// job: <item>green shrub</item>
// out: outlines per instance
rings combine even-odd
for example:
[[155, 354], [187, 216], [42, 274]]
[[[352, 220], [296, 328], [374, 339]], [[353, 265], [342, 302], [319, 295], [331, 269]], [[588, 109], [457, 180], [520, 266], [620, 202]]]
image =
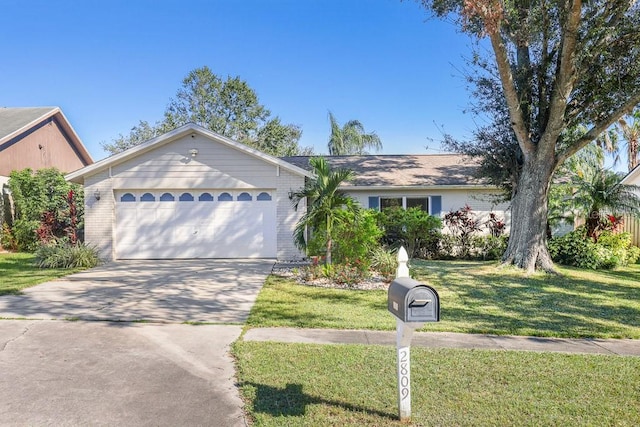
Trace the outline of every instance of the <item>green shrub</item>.
[[[369, 254], [379, 245], [378, 241], [382, 233], [377, 224], [376, 211], [359, 209], [354, 211], [347, 210], [339, 211], [336, 215], [333, 232], [332, 258], [334, 264], [347, 264], [365, 271], [369, 269]], [[325, 256], [326, 248], [326, 231], [324, 227], [320, 227], [312, 233], [307, 245], [307, 253], [311, 256]]]
[[495, 236], [493, 235], [487, 235], [483, 236], [477, 236], [472, 239], [472, 252], [474, 257], [483, 260], [500, 260], [506, 249], [508, 241], [508, 236], [504, 235]]
[[21, 218], [15, 220], [12, 228], [12, 232], [18, 250], [24, 252], [32, 252], [36, 250], [38, 246], [37, 236], [36, 231], [40, 225], [40, 221], [36, 220], [32, 220]]
[[36, 248], [34, 262], [40, 268], [91, 268], [100, 264], [98, 250], [94, 247], [78, 243], [76, 244], [71, 244], [65, 241], [55, 241], [47, 244], [42, 244]]
[[381, 241], [384, 245], [397, 250], [401, 246], [405, 247], [409, 256], [412, 258], [416, 257], [428, 259], [434, 257], [438, 251], [440, 237], [441, 235], [442, 221], [438, 218], [430, 215], [423, 210], [417, 207], [406, 209], [407, 210], [397, 207], [385, 209], [378, 214], [378, 223], [383, 232]]
[[586, 228], [582, 226], [563, 236], [554, 238], [549, 241], [549, 251], [554, 261], [563, 264], [588, 269], [610, 269], [636, 262], [640, 253], [640, 249], [631, 245], [631, 238], [629, 233], [614, 233], [610, 231], [603, 231], [600, 235], [597, 243], [587, 236]]
[[375, 248], [379, 246], [379, 242], [382, 232], [377, 224], [377, 211], [359, 209], [354, 211], [344, 210], [339, 212], [334, 227], [335, 236], [334, 239], [334, 258], [337, 264], [347, 264], [366, 272], [370, 266], [369, 258], [370, 254]]
[[397, 259], [397, 252], [387, 250], [382, 247], [377, 247], [371, 254], [371, 268], [383, 276], [386, 280], [391, 281], [395, 276], [398, 264]]

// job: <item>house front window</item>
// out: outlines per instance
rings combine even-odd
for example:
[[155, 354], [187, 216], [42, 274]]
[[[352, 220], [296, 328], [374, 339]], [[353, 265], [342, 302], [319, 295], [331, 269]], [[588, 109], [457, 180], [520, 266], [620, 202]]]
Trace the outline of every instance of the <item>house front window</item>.
[[403, 207], [403, 198], [387, 198], [381, 197], [380, 200], [380, 206], [381, 210], [383, 210], [387, 208], [399, 207]]
[[416, 207], [432, 215], [440, 216], [441, 210], [442, 201], [441, 196], [408, 196], [396, 197], [374, 196], [369, 196], [369, 208], [380, 210], [393, 207], [407, 209]]

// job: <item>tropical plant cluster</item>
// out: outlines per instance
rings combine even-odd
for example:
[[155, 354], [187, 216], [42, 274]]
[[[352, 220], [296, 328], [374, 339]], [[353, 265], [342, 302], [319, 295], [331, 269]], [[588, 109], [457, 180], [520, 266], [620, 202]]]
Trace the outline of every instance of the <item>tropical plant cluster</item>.
[[82, 243], [84, 204], [84, 194], [82, 188], [76, 184], [68, 183], [61, 172], [54, 168], [42, 169], [34, 172], [29, 168], [12, 172], [8, 183], [13, 201], [14, 211], [2, 225], [0, 236], [0, 243], [4, 249], [36, 253], [36, 265], [42, 268], [60, 268], [93, 267], [99, 263], [97, 250]]
[[[504, 222], [492, 213], [486, 223], [478, 220], [470, 207], [466, 206], [458, 210], [450, 212], [442, 220], [416, 207], [407, 209], [396, 207], [382, 210], [362, 209], [350, 204], [350, 208], [336, 211], [332, 225], [331, 263], [326, 263], [327, 232], [323, 221], [316, 223], [306, 248], [308, 255], [316, 261], [325, 260], [301, 269], [301, 279], [306, 282], [324, 278], [339, 284], [353, 285], [367, 279], [374, 272], [388, 282], [393, 279], [397, 265], [397, 250], [402, 246], [406, 249], [411, 258], [428, 259], [498, 259], [506, 249], [507, 237], [504, 233]], [[446, 225], [448, 232], [442, 231]]]
[[611, 269], [635, 263], [640, 259], [640, 248], [631, 244], [631, 234], [616, 232], [614, 226], [602, 231], [596, 241], [589, 237], [588, 227], [582, 226], [564, 236], [552, 238], [549, 242], [549, 249], [554, 261], [564, 265], [574, 266], [585, 269]]

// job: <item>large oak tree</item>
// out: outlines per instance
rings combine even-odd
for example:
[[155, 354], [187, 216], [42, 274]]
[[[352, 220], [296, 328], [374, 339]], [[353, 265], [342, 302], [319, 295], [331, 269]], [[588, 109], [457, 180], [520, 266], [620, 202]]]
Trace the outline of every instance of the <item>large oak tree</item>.
[[552, 270], [553, 266], [546, 244], [547, 198], [554, 170], [566, 159], [595, 139], [610, 126], [640, 103], [640, 5], [632, 0], [601, 0], [595, 1], [561, 0], [419, 0], [425, 7], [440, 17], [452, 17], [462, 30], [476, 37], [487, 38], [491, 58], [503, 94], [511, 126], [522, 154], [522, 166], [512, 197], [512, 222], [509, 242], [503, 261], [531, 271], [537, 268]]

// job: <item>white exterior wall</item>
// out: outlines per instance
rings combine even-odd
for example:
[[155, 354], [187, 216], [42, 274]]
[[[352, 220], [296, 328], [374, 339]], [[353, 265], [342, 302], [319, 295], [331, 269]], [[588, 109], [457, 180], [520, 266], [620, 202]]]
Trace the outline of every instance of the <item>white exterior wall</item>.
[[[216, 189], [241, 188], [248, 189], [275, 189], [277, 181], [277, 166], [267, 163], [263, 160], [241, 152], [229, 147], [215, 142], [197, 133], [193, 138], [189, 135], [115, 166], [112, 169], [113, 189]], [[194, 157], [189, 154], [192, 149], [198, 150], [198, 154]]]
[[[186, 136], [117, 165], [107, 170], [85, 178], [85, 241], [99, 249], [101, 257], [107, 260], [114, 260], [115, 206], [115, 192], [123, 190], [161, 190], [199, 189], [216, 190], [230, 189], [265, 190], [275, 195], [277, 214], [276, 220], [277, 250], [278, 259], [299, 259], [304, 255], [293, 245], [293, 231], [298, 220], [306, 212], [303, 206], [295, 213], [288, 196], [289, 192], [304, 186], [304, 177], [287, 171], [262, 159], [239, 151], [200, 135]], [[98, 202], [93, 195], [98, 188], [102, 195]], [[189, 152], [195, 148], [199, 153], [193, 158]]]
[[494, 204], [491, 200], [491, 194], [498, 194], [498, 192], [492, 193], [486, 190], [464, 189], [445, 189], [415, 190], [384, 190], [376, 191], [375, 189], [359, 190], [346, 189], [347, 194], [351, 195], [362, 207], [369, 208], [369, 197], [373, 196], [386, 197], [418, 197], [441, 196], [441, 218], [450, 211], [455, 211], [467, 205], [471, 208], [476, 218], [480, 220], [481, 224], [485, 223], [489, 217], [489, 213], [494, 212], [500, 220], [504, 220], [506, 224], [506, 231], [508, 232], [511, 219], [509, 207], [509, 203], [502, 203]]
[[298, 190], [304, 186], [304, 177], [285, 171], [281, 169], [276, 195], [277, 211], [277, 221], [278, 227], [277, 234], [278, 244], [277, 248], [278, 252], [277, 257], [280, 260], [296, 260], [301, 259], [305, 256], [303, 252], [296, 248], [294, 244], [293, 234], [296, 225], [306, 211], [306, 203], [301, 202], [296, 212], [293, 208], [289, 196], [289, 192]]
[[[109, 261], [113, 259], [113, 225], [115, 220], [114, 209], [114, 194], [112, 186], [112, 181], [109, 176], [109, 170], [104, 171], [86, 178], [84, 186], [85, 210], [84, 218], [85, 240], [87, 244], [95, 246], [99, 251], [101, 259]], [[95, 195], [96, 191], [100, 191], [100, 200], [96, 200]]]

